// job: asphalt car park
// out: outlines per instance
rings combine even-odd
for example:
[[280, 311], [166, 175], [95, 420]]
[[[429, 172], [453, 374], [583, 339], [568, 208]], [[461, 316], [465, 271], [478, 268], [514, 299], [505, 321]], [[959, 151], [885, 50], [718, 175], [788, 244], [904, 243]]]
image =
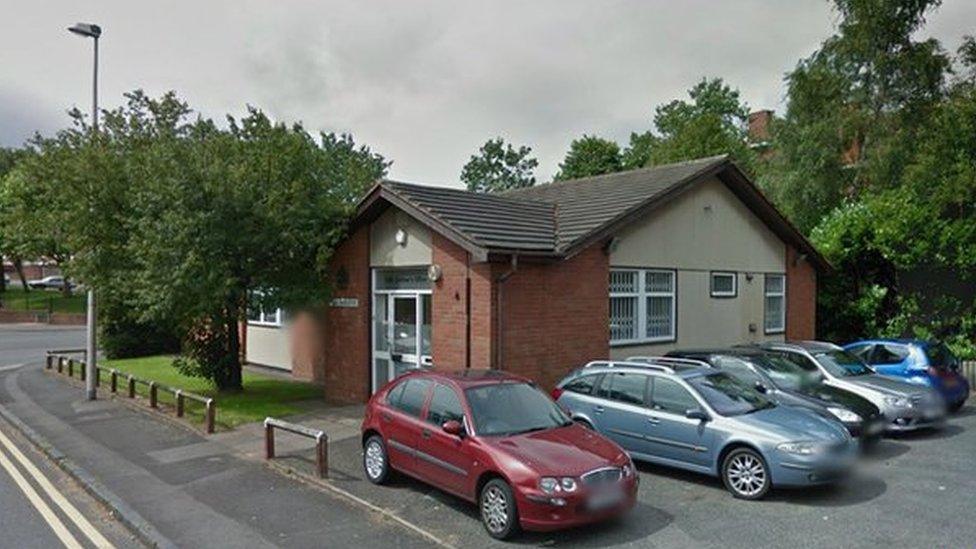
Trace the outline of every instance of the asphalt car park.
[[[976, 407], [968, 405], [950, 418], [943, 429], [884, 438], [862, 461], [851, 477], [837, 484], [812, 488], [774, 490], [766, 500], [753, 502], [734, 499], [716, 478], [638, 463], [641, 480], [636, 508], [618, 520], [564, 531], [544, 533], [524, 532], [508, 544], [578, 547], [836, 547], [840, 539], [846, 547], [972, 547], [976, 541], [976, 513], [971, 504], [976, 482], [971, 472], [976, 442]], [[476, 506], [401, 475], [385, 486], [373, 486], [362, 475], [360, 439], [348, 438], [332, 445], [332, 482], [356, 496], [393, 513], [451, 545], [462, 547], [507, 545], [491, 539], [481, 525]]]

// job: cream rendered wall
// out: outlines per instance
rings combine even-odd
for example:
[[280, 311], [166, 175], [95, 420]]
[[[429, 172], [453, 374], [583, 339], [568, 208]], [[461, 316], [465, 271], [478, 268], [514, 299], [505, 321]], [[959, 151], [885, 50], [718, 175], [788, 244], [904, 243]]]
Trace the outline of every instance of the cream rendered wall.
[[248, 324], [246, 330], [246, 346], [245, 353], [248, 362], [261, 365], [292, 370], [292, 361], [290, 331], [287, 324], [280, 327], [276, 327]]
[[[763, 273], [785, 273], [785, 244], [760, 220], [717, 178], [698, 186], [648, 215], [647, 219], [633, 224], [617, 235], [619, 241], [610, 254], [610, 267], [651, 267], [677, 270], [677, 341], [665, 343], [611, 346], [611, 358], [619, 358], [641, 354], [659, 354], [677, 348], [725, 346], [749, 341], [782, 340], [782, 335], [763, 335]], [[737, 272], [738, 294], [736, 298], [711, 298], [709, 290], [709, 274], [712, 270]], [[750, 324], [754, 325], [755, 331], [750, 331]]]
[[[431, 264], [432, 260], [431, 234], [429, 229], [405, 213], [394, 208], [390, 208], [373, 223], [370, 229], [370, 266], [375, 267], [389, 267], [422, 266]], [[404, 246], [399, 245], [396, 241], [395, 237], [397, 230], [402, 228], [407, 234], [407, 240]]]

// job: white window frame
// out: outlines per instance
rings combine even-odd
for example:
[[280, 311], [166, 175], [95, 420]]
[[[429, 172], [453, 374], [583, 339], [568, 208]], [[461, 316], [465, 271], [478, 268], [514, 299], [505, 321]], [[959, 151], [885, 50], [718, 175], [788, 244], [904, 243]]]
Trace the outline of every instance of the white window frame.
[[[247, 325], [270, 327], [279, 327], [283, 326], [285, 316], [284, 312], [281, 308], [277, 308], [272, 312], [265, 312], [262, 307], [258, 312], [257, 319], [247, 318]], [[256, 291], [252, 294], [260, 295], [260, 292]]]
[[[651, 343], [663, 343], [677, 341], [677, 270], [656, 268], [651, 269], [625, 268], [611, 268], [610, 272], [637, 272], [637, 292], [610, 292], [608, 297], [612, 298], [616, 297], [637, 298], [637, 338], [610, 340], [611, 346]], [[647, 337], [647, 302], [649, 297], [669, 297], [671, 301], [670, 320], [670, 330], [668, 335], [656, 337]], [[656, 291], [648, 291], [646, 285], [646, 278], [649, 273], [670, 275], [671, 281], [671, 288], [670, 292]]]
[[[709, 293], [711, 298], [736, 298], [738, 294], [738, 275], [736, 272], [728, 271], [711, 271], [709, 275]], [[732, 288], [731, 292], [721, 291], [716, 291], [714, 285], [714, 281], [716, 277], [731, 277], [732, 281]]]
[[[764, 275], [763, 323], [764, 325], [764, 333], [769, 335], [785, 333], [786, 324], [786, 274], [768, 273]], [[779, 325], [771, 329], [768, 322], [770, 315], [767, 304], [767, 299], [771, 297], [779, 297], [782, 301], [782, 306], [780, 309]], [[782, 280], [782, 291], [770, 291], [769, 286], [769, 280], [772, 278], [777, 278]]]

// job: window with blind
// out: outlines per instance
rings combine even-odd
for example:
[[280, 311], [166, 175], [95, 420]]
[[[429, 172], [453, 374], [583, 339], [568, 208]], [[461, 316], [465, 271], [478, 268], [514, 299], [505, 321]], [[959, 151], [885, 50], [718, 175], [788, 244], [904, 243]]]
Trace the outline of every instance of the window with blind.
[[610, 341], [617, 344], [624, 343], [654, 342], [673, 341], [675, 337], [675, 272], [668, 270], [630, 269], [611, 269], [610, 274]]
[[764, 291], [764, 329], [765, 333], [770, 334], [781, 333], [785, 331], [785, 310], [786, 306], [785, 297], [785, 275], [773, 274], [765, 274]]

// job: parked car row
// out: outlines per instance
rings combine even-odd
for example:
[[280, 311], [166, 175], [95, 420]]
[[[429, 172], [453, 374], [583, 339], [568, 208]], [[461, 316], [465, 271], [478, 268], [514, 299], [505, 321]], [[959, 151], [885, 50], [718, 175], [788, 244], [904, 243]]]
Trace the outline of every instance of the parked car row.
[[[915, 342], [884, 341], [850, 345], [851, 351], [823, 342], [765, 343], [726, 348], [674, 351], [665, 356], [635, 356], [622, 361], [596, 360], [574, 370], [547, 395], [528, 379], [498, 371], [413, 371], [394, 380], [371, 397], [362, 426], [363, 462], [366, 477], [380, 485], [396, 470], [477, 504], [483, 525], [490, 535], [503, 540], [521, 529], [551, 530], [594, 522], [624, 513], [635, 504], [639, 481], [633, 459], [719, 477], [734, 497], [750, 500], [760, 499], [775, 487], [820, 485], [841, 480], [854, 464], [861, 448], [872, 444], [883, 434], [942, 426], [948, 410], [960, 408], [970, 393], [947, 348]], [[911, 346], [904, 356], [906, 374], [881, 375], [858, 356], [874, 357], [878, 344]], [[923, 376], [928, 382], [906, 378]]]

